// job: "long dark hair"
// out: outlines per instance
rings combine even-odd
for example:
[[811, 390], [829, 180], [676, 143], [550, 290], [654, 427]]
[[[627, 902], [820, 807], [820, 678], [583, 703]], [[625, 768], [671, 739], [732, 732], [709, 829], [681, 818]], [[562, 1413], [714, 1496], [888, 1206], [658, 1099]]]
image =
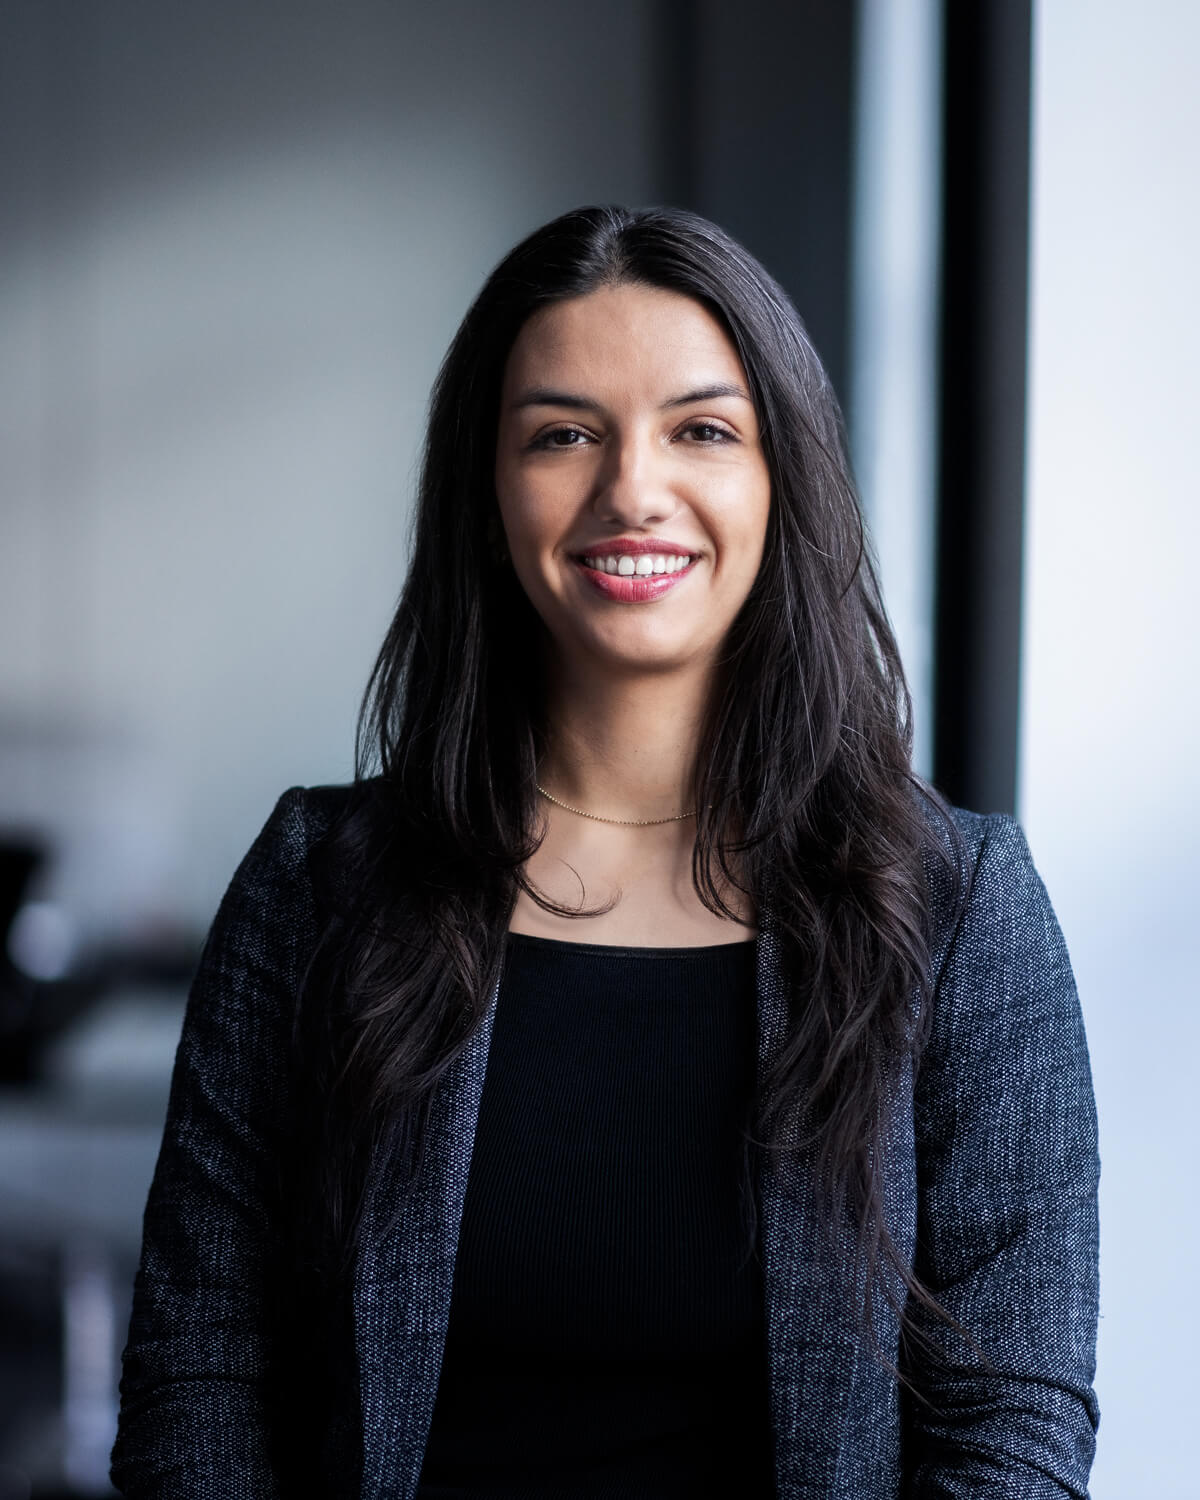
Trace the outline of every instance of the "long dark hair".
[[741, 358], [760, 424], [773, 494], [762, 569], [732, 629], [696, 759], [694, 886], [709, 909], [729, 915], [722, 891], [744, 890], [776, 935], [790, 989], [789, 1032], [759, 1098], [754, 1137], [779, 1158], [806, 1146], [833, 1226], [849, 1218], [870, 1285], [882, 1256], [896, 1260], [882, 1209], [885, 1098], [920, 1045], [929, 955], [924, 857], [930, 842], [927, 800], [911, 772], [910, 700], [864, 536], [836, 398], [792, 304], [765, 270], [718, 227], [686, 211], [592, 207], [565, 214], [528, 237], [495, 269], [454, 337], [433, 391], [408, 579], [367, 687], [358, 731], [356, 799], [324, 850], [327, 936], [308, 988], [320, 1029], [321, 1140], [315, 1142], [326, 1250], [345, 1268], [355, 1255], [365, 1165], [378, 1149], [419, 1150], [421, 1118], [437, 1080], [485, 1014], [500, 970], [505, 932], [540, 828], [535, 779], [542, 743], [538, 619], [500, 550], [493, 473], [502, 372], [518, 332], [537, 308], [611, 284], [640, 283], [691, 296], [718, 316]]

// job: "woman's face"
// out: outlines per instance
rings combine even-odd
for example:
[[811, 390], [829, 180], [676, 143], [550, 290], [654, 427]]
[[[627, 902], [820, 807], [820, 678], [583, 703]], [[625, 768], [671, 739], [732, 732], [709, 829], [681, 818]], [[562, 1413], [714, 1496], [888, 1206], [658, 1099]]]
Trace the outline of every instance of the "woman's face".
[[540, 310], [525, 324], [508, 358], [502, 390], [494, 483], [514, 570], [547, 629], [563, 666], [656, 672], [712, 663], [760, 568], [770, 503], [770, 481], [748, 383], [738, 355], [718, 320], [696, 300], [670, 291], [630, 283], [602, 289]]

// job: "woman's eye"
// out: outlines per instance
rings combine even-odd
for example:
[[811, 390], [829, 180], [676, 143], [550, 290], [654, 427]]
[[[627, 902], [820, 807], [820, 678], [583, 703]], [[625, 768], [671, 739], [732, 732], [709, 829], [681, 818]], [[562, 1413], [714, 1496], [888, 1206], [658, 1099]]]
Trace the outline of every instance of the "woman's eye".
[[580, 429], [572, 427], [554, 428], [538, 435], [530, 446], [536, 448], [547, 449], [580, 446], [588, 440], [588, 435]]
[[685, 429], [685, 434], [694, 441], [703, 444], [710, 444], [733, 440], [729, 430], [715, 423], [707, 422], [698, 422]]

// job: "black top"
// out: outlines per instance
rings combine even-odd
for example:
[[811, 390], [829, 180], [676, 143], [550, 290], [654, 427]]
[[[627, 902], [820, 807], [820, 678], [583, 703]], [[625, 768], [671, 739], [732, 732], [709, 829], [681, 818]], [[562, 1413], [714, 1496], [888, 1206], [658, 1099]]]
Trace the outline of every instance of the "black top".
[[624, 949], [511, 935], [510, 940], [495, 1019], [457, 1254], [448, 1337], [420, 1491], [420, 1497], [635, 1497], [773, 1495], [763, 1308], [745, 1138], [755, 1080], [754, 942], [695, 949]]

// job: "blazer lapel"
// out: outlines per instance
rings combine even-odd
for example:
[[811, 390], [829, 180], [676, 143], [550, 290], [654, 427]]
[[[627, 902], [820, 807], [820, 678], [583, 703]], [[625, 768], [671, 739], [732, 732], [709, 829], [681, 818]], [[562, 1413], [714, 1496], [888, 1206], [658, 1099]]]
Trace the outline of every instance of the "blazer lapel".
[[366, 1238], [354, 1289], [355, 1344], [358, 1362], [363, 1444], [362, 1500], [410, 1500], [416, 1492], [436, 1394], [449, 1317], [455, 1256], [497, 998], [494, 990], [486, 1017], [439, 1083], [433, 1099], [426, 1142], [413, 1180], [405, 1185], [396, 1173], [381, 1169], [368, 1197]]
[[[782, 1497], [830, 1497], [838, 1493], [840, 1452], [860, 1356], [860, 1334], [852, 1312], [850, 1273], [855, 1258], [848, 1234], [832, 1240], [812, 1191], [813, 1153], [806, 1149], [782, 1164], [761, 1153], [758, 1178], [770, 1388], [775, 1446], [777, 1492]], [[778, 942], [768, 919], [760, 932], [757, 963], [758, 1053], [759, 1083], [780, 1053], [787, 1034], [789, 1005]]]

